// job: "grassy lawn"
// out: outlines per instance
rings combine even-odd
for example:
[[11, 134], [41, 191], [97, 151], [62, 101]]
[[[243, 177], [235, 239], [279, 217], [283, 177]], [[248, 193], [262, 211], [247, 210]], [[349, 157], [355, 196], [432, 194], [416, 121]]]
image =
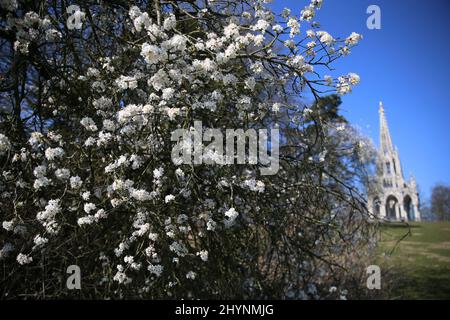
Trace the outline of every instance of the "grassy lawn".
[[383, 226], [380, 234], [379, 259], [383, 270], [387, 270], [389, 277], [393, 278], [392, 298], [403, 299], [450, 299], [450, 222], [432, 222], [428, 223], [414, 223], [409, 226], [399, 223], [394, 223]]

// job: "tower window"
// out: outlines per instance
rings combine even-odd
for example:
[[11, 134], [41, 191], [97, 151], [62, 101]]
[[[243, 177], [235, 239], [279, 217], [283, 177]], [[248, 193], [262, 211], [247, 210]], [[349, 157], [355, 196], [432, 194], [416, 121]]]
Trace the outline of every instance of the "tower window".
[[391, 167], [390, 162], [386, 162], [386, 166], [387, 174], [391, 174]]

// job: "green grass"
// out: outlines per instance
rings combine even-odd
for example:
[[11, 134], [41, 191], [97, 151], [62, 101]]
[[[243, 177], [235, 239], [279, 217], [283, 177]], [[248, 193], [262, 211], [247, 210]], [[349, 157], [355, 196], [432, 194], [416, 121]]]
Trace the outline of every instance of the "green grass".
[[450, 222], [435, 222], [433, 223], [414, 223], [408, 226], [401, 223], [386, 224], [381, 229], [380, 236], [381, 240], [378, 248], [379, 260], [382, 270], [386, 270], [393, 285], [391, 297], [401, 299], [450, 299]]

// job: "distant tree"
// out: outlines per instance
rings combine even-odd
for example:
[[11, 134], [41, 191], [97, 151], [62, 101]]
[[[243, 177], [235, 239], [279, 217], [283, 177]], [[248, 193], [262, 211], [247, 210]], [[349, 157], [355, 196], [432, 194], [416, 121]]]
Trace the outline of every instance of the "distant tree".
[[450, 220], [450, 187], [442, 184], [439, 184], [434, 187], [432, 191], [431, 204], [431, 211], [436, 215], [439, 220]]
[[420, 185], [418, 185], [417, 188], [419, 195], [420, 202], [419, 204], [419, 208], [422, 222], [423, 221], [432, 221], [437, 220], [437, 216], [432, 212], [431, 207], [431, 197], [423, 191]]
[[420, 196], [421, 202], [420, 206], [421, 220], [426, 221], [432, 221], [437, 219], [437, 217], [433, 212], [431, 209], [431, 201], [429, 198], [425, 198], [425, 196], [421, 195]]

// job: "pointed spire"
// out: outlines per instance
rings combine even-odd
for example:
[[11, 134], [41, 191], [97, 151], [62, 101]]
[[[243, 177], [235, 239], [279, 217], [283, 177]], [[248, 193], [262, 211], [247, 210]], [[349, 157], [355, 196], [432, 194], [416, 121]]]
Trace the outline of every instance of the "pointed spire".
[[383, 103], [381, 100], [379, 103], [379, 111], [380, 115], [382, 112], [384, 115], [384, 110]]
[[380, 100], [379, 106], [380, 122], [380, 147], [383, 153], [385, 153], [388, 151], [394, 151], [391, 138], [390, 135], [386, 118], [383, 104]]
[[415, 177], [413, 173], [411, 171], [409, 174], [409, 184], [414, 187], [418, 186], [417, 185]]

